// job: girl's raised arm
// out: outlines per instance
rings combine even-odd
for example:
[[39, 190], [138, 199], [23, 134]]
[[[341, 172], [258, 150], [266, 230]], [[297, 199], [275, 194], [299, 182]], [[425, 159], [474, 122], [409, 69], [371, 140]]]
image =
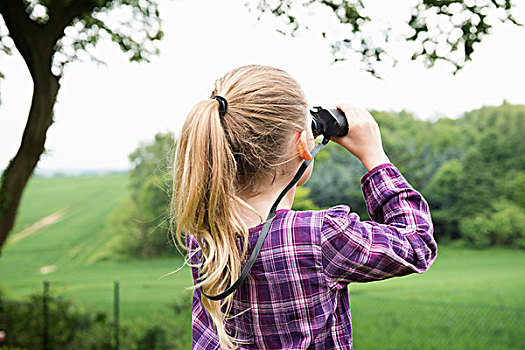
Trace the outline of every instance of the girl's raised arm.
[[427, 202], [420, 193], [413, 189], [396, 167], [389, 163], [384, 163], [370, 170], [362, 179], [362, 189], [370, 216], [374, 221], [361, 221], [356, 213], [350, 213], [350, 207], [343, 205], [334, 207], [326, 211], [321, 232], [321, 242], [324, 270], [331, 288], [340, 288], [350, 282], [366, 282], [426, 271], [436, 258], [437, 246], [433, 236], [433, 226]]
[[324, 270], [332, 288], [337, 286], [341, 287], [350, 282], [365, 282], [426, 271], [435, 259], [437, 252], [437, 246], [433, 236], [433, 225], [428, 205], [422, 195], [413, 188], [390, 161], [383, 150], [379, 128], [373, 117], [365, 110], [341, 103], [338, 108], [344, 111], [349, 125], [349, 131], [346, 136], [332, 139], [360, 159], [368, 171], [361, 180], [362, 189], [370, 216], [375, 221], [361, 221], [358, 215], [350, 212], [350, 207], [343, 205], [329, 209], [325, 214], [321, 236]]

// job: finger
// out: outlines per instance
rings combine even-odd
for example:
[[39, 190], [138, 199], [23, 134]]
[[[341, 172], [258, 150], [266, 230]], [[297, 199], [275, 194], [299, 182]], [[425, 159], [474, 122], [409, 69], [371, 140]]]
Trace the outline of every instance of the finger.
[[348, 123], [350, 124], [352, 119], [355, 119], [356, 117], [353, 112], [354, 107], [347, 103], [341, 103], [336, 106], [336, 107], [342, 111], [345, 115]]

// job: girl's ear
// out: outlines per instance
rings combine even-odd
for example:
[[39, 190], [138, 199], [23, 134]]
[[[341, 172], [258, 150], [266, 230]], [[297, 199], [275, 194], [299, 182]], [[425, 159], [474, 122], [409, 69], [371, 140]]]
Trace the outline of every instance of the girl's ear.
[[312, 160], [312, 156], [308, 150], [307, 135], [306, 131], [303, 130], [300, 134], [297, 141], [296, 146], [297, 151], [301, 159], [308, 161]]

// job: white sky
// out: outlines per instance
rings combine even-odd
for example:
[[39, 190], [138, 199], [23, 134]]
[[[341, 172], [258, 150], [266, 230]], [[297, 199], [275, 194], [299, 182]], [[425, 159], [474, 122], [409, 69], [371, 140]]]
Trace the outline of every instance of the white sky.
[[[344, 100], [361, 107], [382, 110], [408, 110], [425, 119], [441, 116], [455, 117], [466, 111], [486, 105], [499, 105], [505, 99], [511, 103], [525, 104], [525, 29], [506, 25], [496, 25], [493, 34], [477, 47], [471, 62], [454, 77], [449, 64], [438, 64], [432, 69], [426, 69], [421, 63], [408, 61], [411, 54], [403, 42], [392, 45], [401, 62], [394, 68], [382, 67], [384, 80], [378, 80], [360, 70], [358, 62], [352, 60], [333, 64], [328, 42], [321, 38], [318, 31], [303, 32], [296, 38], [281, 35], [274, 30], [279, 21], [268, 16], [257, 22], [257, 14], [249, 12], [242, 1], [180, 0], [160, 3], [165, 37], [160, 44], [161, 54], [150, 63], [130, 64], [114, 43], [102, 43], [95, 53], [107, 62], [107, 66], [99, 66], [88, 61], [70, 64], [65, 72], [55, 109], [55, 122], [49, 129], [46, 143], [47, 153], [42, 156], [38, 165], [39, 169], [104, 168], [121, 169], [129, 167], [128, 156], [142, 141], [150, 141], [156, 133], [170, 130], [178, 133], [188, 112], [197, 101], [209, 98], [215, 80], [232, 68], [251, 63], [270, 65], [286, 70], [303, 86], [311, 105], [333, 106]], [[7, 76], [0, 84], [2, 103], [0, 107], [0, 169], [5, 168], [18, 149], [31, 102], [32, 82], [22, 59], [17, 53], [12, 56], [0, 55], [0, 70]], [[375, 14], [403, 14], [403, 1], [382, 0], [376, 5]], [[516, 8], [515, 17], [525, 23], [525, 6]], [[323, 25], [318, 17], [316, 25]]]

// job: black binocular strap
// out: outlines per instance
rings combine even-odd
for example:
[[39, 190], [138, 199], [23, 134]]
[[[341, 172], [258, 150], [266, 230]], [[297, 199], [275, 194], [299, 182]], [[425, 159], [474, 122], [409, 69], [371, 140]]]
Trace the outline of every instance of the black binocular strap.
[[[296, 174], [292, 180], [280, 194], [272, 206], [266, 221], [257, 240], [254, 248], [250, 257], [242, 271], [237, 281], [229, 286], [225, 291], [217, 295], [209, 295], [204, 293], [200, 287], [201, 294], [211, 300], [219, 300], [223, 299], [238, 289], [245, 279], [259, 254], [261, 248], [268, 233], [276, 213], [278, 205], [287, 192], [297, 183], [312, 161], [321, 148], [329, 142], [330, 137], [324, 136], [322, 142], [318, 143], [311, 152], [312, 159], [308, 161], [304, 161]], [[202, 261], [201, 263], [201, 269], [202, 267]], [[199, 278], [200, 276], [200, 270], [199, 272]]]

